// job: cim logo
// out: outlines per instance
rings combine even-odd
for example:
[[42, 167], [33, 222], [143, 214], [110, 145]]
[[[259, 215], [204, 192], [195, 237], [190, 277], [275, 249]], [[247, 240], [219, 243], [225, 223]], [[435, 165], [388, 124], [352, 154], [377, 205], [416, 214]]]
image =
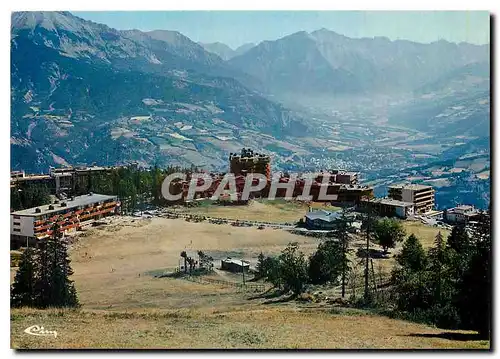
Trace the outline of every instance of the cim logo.
[[44, 329], [44, 327], [42, 326], [34, 325], [25, 329], [24, 332], [31, 335], [40, 336], [52, 336], [57, 339], [57, 331], [52, 331]]

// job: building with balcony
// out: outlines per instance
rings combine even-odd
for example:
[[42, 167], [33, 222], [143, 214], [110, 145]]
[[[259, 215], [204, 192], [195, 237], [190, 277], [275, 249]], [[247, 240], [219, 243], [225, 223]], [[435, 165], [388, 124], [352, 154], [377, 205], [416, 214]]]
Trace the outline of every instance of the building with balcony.
[[119, 212], [120, 203], [116, 196], [97, 194], [91, 194], [71, 198], [61, 201], [57, 200], [51, 204], [22, 210], [11, 213], [11, 239], [13, 242], [20, 241], [24, 243], [28, 240], [43, 239], [49, 237], [52, 233], [52, 228], [55, 223], [58, 223], [62, 232], [66, 234], [81, 228], [105, 216], [113, 215]]
[[420, 214], [430, 212], [434, 209], [435, 197], [435, 192], [432, 186], [417, 184], [402, 184], [396, 185], [389, 186], [388, 191], [388, 197], [392, 199], [404, 202], [409, 202], [414, 204], [414, 209], [415, 213]]

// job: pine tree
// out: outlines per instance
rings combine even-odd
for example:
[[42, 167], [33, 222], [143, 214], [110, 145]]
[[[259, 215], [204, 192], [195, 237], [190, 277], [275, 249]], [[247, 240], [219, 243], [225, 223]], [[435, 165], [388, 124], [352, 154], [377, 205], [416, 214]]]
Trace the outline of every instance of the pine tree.
[[441, 300], [442, 280], [442, 275], [444, 263], [444, 244], [443, 237], [440, 231], [439, 231], [435, 238], [434, 242], [435, 246], [429, 250], [429, 256], [432, 272], [436, 275], [435, 285], [436, 301], [438, 304]]
[[414, 272], [420, 271], [425, 269], [427, 264], [427, 257], [424, 249], [422, 245], [418, 239], [414, 234], [411, 234], [404, 243], [401, 253], [396, 257], [396, 261], [406, 270]]
[[160, 172], [156, 163], [155, 163], [154, 167], [152, 171], [152, 183], [151, 194], [153, 198], [153, 202], [154, 204], [158, 204], [160, 200], [161, 186], [162, 185], [160, 177]]
[[327, 240], [319, 244], [317, 251], [310, 257], [309, 261], [308, 274], [310, 282], [314, 284], [323, 284], [328, 282], [333, 283], [337, 282], [338, 277], [342, 274], [342, 245], [339, 241]]
[[370, 239], [373, 229], [375, 219], [372, 206], [370, 202], [368, 202], [368, 209], [363, 220], [362, 227], [364, 228], [366, 236], [365, 258], [364, 273], [364, 300], [365, 304], [369, 303], [371, 299], [369, 288], [369, 273], [370, 251]]
[[302, 293], [308, 279], [307, 270], [307, 262], [303, 253], [299, 251], [299, 247], [297, 242], [289, 244], [281, 253], [278, 260], [279, 262], [279, 274], [284, 285], [285, 291], [291, 290], [295, 296]]
[[62, 241], [62, 234], [60, 231], [59, 225], [56, 223], [53, 227], [53, 234], [51, 239], [48, 243], [48, 250], [51, 254], [51, 277], [50, 306], [61, 307], [77, 307], [79, 305], [73, 281], [68, 278], [73, 274], [70, 264], [70, 260], [68, 256], [66, 244]]
[[482, 338], [486, 339], [490, 339], [491, 332], [491, 320], [492, 294], [491, 271], [492, 267], [491, 256], [491, 226], [489, 214], [487, 215], [482, 215], [478, 226], [473, 233], [472, 243], [465, 269], [458, 284], [457, 305], [459, 311], [462, 328], [467, 329], [477, 330]]
[[37, 295], [36, 296], [34, 304], [36, 308], [45, 308], [50, 306], [50, 292], [51, 288], [50, 267], [51, 260], [50, 259], [50, 253], [48, 247], [48, 239], [41, 239], [38, 243], [38, 251], [39, 267], [38, 274], [36, 280], [34, 284], [34, 289]]
[[482, 239], [484, 240], [478, 242], [474, 252], [471, 256], [466, 270], [459, 284], [458, 301], [458, 305], [462, 327], [468, 329], [477, 330], [482, 338], [486, 339], [490, 339], [491, 322], [491, 301], [492, 297], [491, 286], [491, 241]]
[[447, 258], [449, 269], [449, 275], [451, 280], [457, 285], [462, 279], [464, 273], [467, 269], [471, 256], [474, 252], [473, 243], [466, 230], [465, 226], [461, 225], [453, 227], [452, 231], [447, 239], [445, 251], [447, 254]]
[[36, 297], [34, 287], [37, 269], [36, 266], [36, 256], [34, 248], [26, 248], [22, 254], [18, 270], [17, 270], [11, 292], [11, 306], [15, 307], [28, 306], [34, 306]]
[[341, 216], [335, 223], [335, 225], [330, 235], [338, 239], [341, 245], [341, 254], [340, 258], [341, 264], [341, 279], [342, 297], [345, 297], [346, 286], [347, 278], [347, 274], [350, 268], [350, 261], [348, 257], [349, 251], [349, 243], [350, 239], [349, 234], [353, 232], [352, 223], [351, 219], [347, 215], [349, 211], [345, 206], [341, 212]]
[[459, 254], [465, 254], [470, 250], [471, 242], [464, 225], [458, 225], [453, 227], [452, 231], [449, 236], [446, 243], [448, 247], [453, 249]]
[[441, 232], [438, 232], [435, 241], [435, 246], [429, 250], [429, 264], [428, 269], [429, 277], [427, 281], [427, 286], [433, 295], [430, 307], [428, 308], [427, 315], [430, 321], [439, 327], [448, 328], [456, 328], [460, 320], [458, 311], [454, 303], [454, 299], [457, 294], [456, 279], [454, 267], [454, 258], [456, 258], [453, 254], [454, 250], [446, 246]]
[[21, 189], [16, 185], [15, 187], [11, 188], [11, 197], [10, 195], [11, 202], [10, 204], [11, 210], [15, 211], [24, 209], [22, 201], [21, 194], [22, 189]]
[[35, 283], [35, 290], [37, 294], [35, 302], [35, 306], [39, 308], [58, 307], [75, 307], [79, 306], [76, 292], [73, 281], [68, 278], [73, 272], [70, 266], [70, 261], [67, 252], [66, 244], [63, 242], [59, 224], [59, 218], [52, 227], [52, 234], [50, 238], [39, 241], [39, 267], [37, 279]]
[[426, 266], [422, 249], [415, 238], [408, 238], [397, 260], [401, 267], [394, 270], [393, 275], [394, 291], [396, 295], [396, 302], [398, 310], [408, 313], [419, 319], [433, 324], [441, 328], [477, 330], [483, 339], [489, 339], [491, 327], [491, 230], [489, 216], [485, 215], [481, 219], [479, 225], [472, 229], [472, 238], [468, 235], [464, 228], [455, 227], [445, 245], [441, 232], [436, 236], [434, 248], [429, 249]]
[[270, 257], [266, 257], [264, 261], [264, 265], [263, 266], [265, 275], [264, 279], [269, 282], [272, 283], [275, 288], [282, 289], [283, 285], [283, 278], [281, 274], [281, 269], [280, 262], [278, 258]]
[[256, 266], [256, 274], [257, 278], [264, 278], [266, 277], [265, 258], [264, 254], [261, 251], [260, 254], [258, 256], [258, 260]]

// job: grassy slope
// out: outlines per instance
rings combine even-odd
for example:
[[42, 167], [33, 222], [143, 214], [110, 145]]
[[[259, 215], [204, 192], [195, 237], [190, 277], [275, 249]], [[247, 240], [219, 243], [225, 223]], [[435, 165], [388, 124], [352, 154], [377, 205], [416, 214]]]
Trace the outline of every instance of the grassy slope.
[[[287, 222], [294, 223], [305, 216], [308, 209], [308, 205], [302, 202], [294, 201], [287, 201], [278, 199], [276, 200], [266, 200], [252, 201], [248, 206], [221, 206], [205, 204], [198, 207], [186, 208], [185, 211], [190, 213], [214, 217], [244, 220], [250, 220], [277, 223], [282, 223]], [[322, 208], [333, 211], [339, 209], [338, 207], [326, 206], [321, 203], [313, 203], [312, 207], [319, 209]]]
[[[72, 265], [75, 272], [74, 278], [83, 309], [77, 312], [54, 310], [41, 311], [15, 308], [11, 314], [12, 346], [18, 348], [207, 348], [215, 347], [312, 348], [459, 348], [488, 347], [488, 342], [462, 341], [463, 337], [442, 338], [438, 335], [444, 331], [417, 324], [371, 315], [365, 312], [331, 313], [331, 306], [325, 305], [321, 308], [310, 308], [318, 304], [299, 304], [294, 302], [266, 305], [263, 300], [248, 300], [253, 293], [242, 293], [231, 287], [190, 282], [180, 279], [154, 278], [146, 273], [177, 265], [179, 252], [184, 249], [190, 250], [221, 251], [221, 256], [234, 252], [249, 260], [262, 251], [267, 254], [277, 253], [290, 241], [299, 240], [302, 250], [309, 253], [316, 247], [317, 239], [298, 236], [279, 230], [247, 228], [164, 219], [140, 220], [119, 218], [118, 223], [89, 231], [71, 250]], [[405, 226], [420, 235], [425, 245], [430, 245], [438, 229], [416, 223]], [[42, 325], [49, 330], [58, 330], [58, 339], [31, 336], [22, 332], [25, 328], [35, 324]], [[375, 260], [375, 271], [379, 263], [388, 266], [393, 262], [393, 258], [386, 260]]]
[[[76, 312], [60, 310], [35, 311], [26, 309], [14, 310], [11, 315], [12, 336], [10, 345], [15, 348], [347, 348], [355, 349], [372, 348], [488, 348], [488, 342], [473, 340], [461, 342], [460, 338], [466, 337], [466, 332], [451, 332], [445, 333], [441, 330], [417, 324], [370, 315], [361, 311], [350, 311], [332, 314], [331, 310], [269, 307], [253, 310], [214, 312], [208, 313], [189, 310], [182, 311], [126, 312], [98, 312], [84, 311]], [[23, 333], [23, 329], [37, 322], [49, 330], [57, 330], [58, 338], [31, 336]], [[456, 338], [450, 340], [448, 336]]]
[[406, 220], [404, 223], [404, 227], [406, 231], [407, 236], [413, 234], [420, 240], [425, 249], [433, 246], [436, 235], [440, 232], [445, 240], [446, 240], [450, 233], [450, 231], [445, 229], [441, 229], [434, 227], [424, 225], [420, 222], [416, 221], [411, 222]]

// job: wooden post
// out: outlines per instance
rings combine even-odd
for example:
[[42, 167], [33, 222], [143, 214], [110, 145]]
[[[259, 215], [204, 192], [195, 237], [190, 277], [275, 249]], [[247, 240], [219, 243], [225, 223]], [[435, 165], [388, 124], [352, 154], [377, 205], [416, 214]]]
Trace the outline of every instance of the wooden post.
[[373, 263], [373, 259], [370, 258], [371, 263], [372, 275], [373, 283], [375, 292], [377, 292], [377, 288], [374, 269]]

